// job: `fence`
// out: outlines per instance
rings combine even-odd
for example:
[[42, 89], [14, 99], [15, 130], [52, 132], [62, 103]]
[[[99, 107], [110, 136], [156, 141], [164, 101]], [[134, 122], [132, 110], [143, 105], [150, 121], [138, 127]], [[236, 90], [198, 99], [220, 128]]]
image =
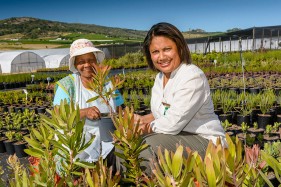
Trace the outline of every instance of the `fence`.
[[256, 27], [248, 29], [227, 33], [219, 36], [203, 37], [205, 38], [186, 39], [191, 52], [194, 53], [205, 53], [214, 51], [219, 52], [225, 52], [240, 51], [240, 42], [241, 40], [242, 51], [251, 50], [253, 51], [263, 49], [280, 49], [281, 45], [280, 34], [281, 26], [272, 26], [270, 27]]
[[118, 58], [124, 56], [126, 53], [135, 52], [142, 50], [142, 43], [133, 43], [129, 44], [117, 44], [107, 45], [99, 46], [98, 48], [104, 51], [106, 56], [106, 58]]
[[[241, 39], [241, 45], [243, 51], [253, 50], [252, 51], [263, 49], [281, 49], [281, 41], [280, 36], [281, 26], [272, 26], [270, 27], [256, 27], [248, 29], [227, 33], [220, 35], [207, 37], [188, 39], [186, 40], [188, 44], [189, 48], [192, 53], [206, 53], [214, 51], [219, 52], [231, 52], [240, 50], [239, 40]], [[140, 41], [139, 43], [125, 44], [116, 44], [99, 46], [99, 49], [103, 50], [106, 54], [106, 58], [118, 58], [130, 52], [136, 52], [142, 50], [142, 44]]]

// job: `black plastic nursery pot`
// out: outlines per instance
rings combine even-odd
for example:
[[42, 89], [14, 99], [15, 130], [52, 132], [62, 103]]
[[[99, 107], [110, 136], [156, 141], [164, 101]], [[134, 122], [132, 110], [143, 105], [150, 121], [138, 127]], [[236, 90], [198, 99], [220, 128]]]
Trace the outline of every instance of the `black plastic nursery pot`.
[[26, 150], [26, 142], [20, 142], [22, 143], [17, 142], [13, 144], [16, 155], [18, 158], [26, 157], [28, 156], [24, 151], [25, 148]]
[[252, 126], [254, 122], [257, 122], [257, 115], [262, 112], [258, 109], [253, 109], [250, 115], [250, 123]]
[[5, 153], [6, 151], [6, 149], [4, 143], [4, 139], [1, 139], [0, 142], [0, 153]]
[[228, 122], [232, 123], [232, 114], [221, 114], [219, 116], [219, 120], [222, 122], [226, 122], [224, 121], [228, 120]]
[[12, 155], [15, 153], [14, 146], [13, 145], [14, 141], [6, 140], [2, 143], [4, 143], [7, 154]]
[[271, 125], [272, 123], [272, 115], [268, 114], [258, 114], [258, 118], [257, 123], [258, 123], [258, 127], [261, 128], [265, 129], [267, 125]]
[[253, 87], [249, 88], [249, 93], [254, 94], [258, 94], [260, 92], [261, 88], [256, 87]]
[[278, 116], [277, 114], [276, 121], [277, 122], [281, 123], [281, 114], [279, 114]]
[[259, 134], [263, 134], [265, 130], [262, 128], [254, 129], [256, 128], [249, 128], [248, 131], [249, 132], [256, 135], [257, 137]]
[[241, 125], [243, 122], [247, 124], [249, 127], [250, 123], [250, 115], [243, 116], [243, 115], [238, 114], [237, 117], [237, 125], [240, 126], [241, 126]]
[[46, 112], [46, 108], [44, 107], [38, 107], [37, 109], [37, 113], [40, 114], [44, 114]]

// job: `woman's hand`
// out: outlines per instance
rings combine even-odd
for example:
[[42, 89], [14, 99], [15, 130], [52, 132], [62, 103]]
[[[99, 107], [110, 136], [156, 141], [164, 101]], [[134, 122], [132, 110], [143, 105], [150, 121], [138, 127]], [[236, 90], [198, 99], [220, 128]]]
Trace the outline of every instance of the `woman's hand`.
[[149, 134], [153, 132], [150, 126], [150, 123], [155, 119], [153, 115], [151, 114], [146, 115], [142, 116], [137, 114], [134, 114], [134, 122], [135, 124], [139, 124], [139, 129], [143, 132], [140, 134]]
[[135, 124], [139, 123], [141, 125], [145, 124], [149, 124], [155, 119], [153, 115], [151, 114], [153, 113], [142, 116], [137, 114], [134, 114], [134, 122]]
[[92, 107], [91, 107], [83, 109], [80, 110], [80, 116], [81, 118], [85, 117], [91, 120], [95, 120], [100, 119], [101, 115], [101, 114], [98, 108], [94, 106]]
[[143, 117], [143, 116], [136, 114], [134, 114], [134, 124], [144, 125], [142, 124], [144, 124]]
[[148, 124], [143, 124], [139, 126], [139, 128], [141, 131], [141, 135], [144, 135], [149, 134], [153, 132], [151, 127], [150, 124], [146, 123]]

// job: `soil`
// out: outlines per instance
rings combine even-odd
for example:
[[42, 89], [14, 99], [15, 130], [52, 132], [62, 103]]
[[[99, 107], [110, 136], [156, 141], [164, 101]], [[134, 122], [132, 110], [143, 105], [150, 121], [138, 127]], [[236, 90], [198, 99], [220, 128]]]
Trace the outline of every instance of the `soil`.
[[[12, 177], [13, 172], [10, 168], [7, 162], [7, 160], [9, 156], [7, 153], [0, 153], [0, 167], [1, 165], [2, 169], [4, 172], [1, 176], [1, 180], [2, 180], [4, 184], [7, 184], [4, 186], [8, 186], [9, 182], [8, 180], [13, 177], [13, 175]], [[28, 157], [22, 157], [24, 158], [19, 158], [21, 164], [25, 167], [29, 166]]]
[[274, 136], [266, 134], [264, 135], [263, 136], [264, 140], [272, 142], [272, 141], [276, 141], [279, 140], [279, 136], [276, 136], [272, 135]]

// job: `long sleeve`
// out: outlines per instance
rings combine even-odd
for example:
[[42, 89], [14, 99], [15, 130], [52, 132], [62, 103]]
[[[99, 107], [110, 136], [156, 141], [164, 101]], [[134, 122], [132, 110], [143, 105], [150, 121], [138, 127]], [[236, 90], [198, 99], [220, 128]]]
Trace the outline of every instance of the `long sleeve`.
[[[158, 116], [151, 124], [153, 131], [158, 133], [173, 134], [177, 134], [183, 130], [183, 129], [189, 122], [203, 105], [206, 97], [204, 86], [204, 82], [202, 78], [199, 73], [194, 72], [188, 75], [184, 76], [180, 70], [178, 71], [179, 76], [176, 76], [171, 79], [171, 83], [167, 84], [163, 94], [164, 96], [167, 95], [164, 99], [170, 104], [170, 108], [166, 112], [161, 115], [161, 103], [159, 108], [160, 112], [158, 110]], [[161, 98], [161, 95], [158, 95], [157, 99]], [[171, 93], [166, 94], [165, 91]], [[153, 89], [159, 89], [158, 87]], [[161, 79], [160, 82], [161, 85]]]
[[[180, 67], [173, 71], [169, 80], [164, 89], [163, 86], [163, 76], [160, 72], [156, 78], [152, 91], [151, 106], [152, 113], [155, 119], [155, 120], [150, 123], [152, 130], [157, 133], [170, 134], [175, 135], [182, 131], [188, 132], [201, 135], [201, 136], [211, 140], [215, 143], [217, 137], [225, 137], [225, 133], [216, 114], [214, 112], [213, 102], [212, 101], [208, 81], [202, 70], [201, 70], [196, 66], [191, 64], [191, 65], [182, 64]], [[165, 108], [163, 102], [170, 105], [169, 109]]]

